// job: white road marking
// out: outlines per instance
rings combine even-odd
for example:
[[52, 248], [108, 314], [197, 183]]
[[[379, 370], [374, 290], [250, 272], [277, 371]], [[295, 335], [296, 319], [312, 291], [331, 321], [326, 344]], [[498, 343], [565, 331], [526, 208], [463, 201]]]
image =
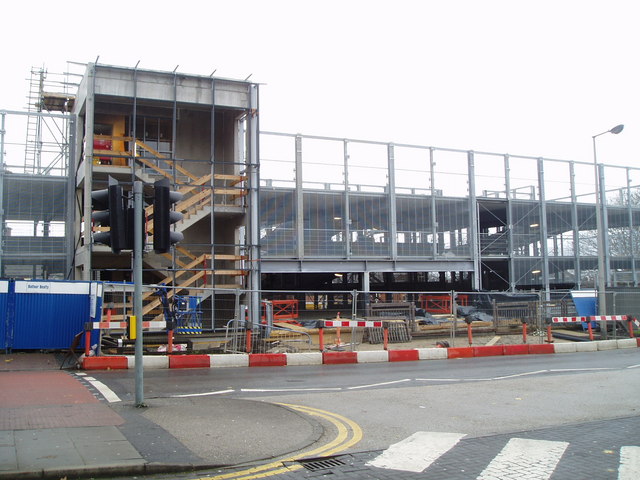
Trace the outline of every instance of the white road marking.
[[442, 455], [455, 446], [458, 442], [466, 434], [441, 432], [418, 432], [397, 443], [392, 445], [376, 458], [366, 464], [372, 466], [379, 468], [399, 470], [413, 472], [421, 472]]
[[365, 388], [381, 386], [394, 384], [408, 382], [412, 380], [410, 379], [404, 379], [400, 380], [392, 381], [372, 384], [347, 387], [347, 390], [352, 390]]
[[117, 402], [122, 401], [111, 389], [101, 382], [96, 380], [92, 377], [85, 377], [85, 379], [89, 381], [89, 383], [95, 387], [109, 403]]
[[631, 369], [636, 368], [640, 368], [640, 364], [636, 364], [636, 365], [627, 366], [626, 368]]
[[640, 447], [636, 446], [622, 446], [620, 452], [620, 465], [618, 473], [618, 480], [636, 480], [640, 478]]
[[493, 379], [489, 378], [473, 378], [469, 379], [465, 378], [415, 378], [416, 381], [439, 382], [470, 382], [485, 381], [489, 381]]
[[491, 380], [497, 380], [506, 379], [524, 376], [540, 374], [541, 373], [545, 373], [549, 371], [550, 370], [537, 370], [539, 371], [525, 372], [527, 373], [514, 374], [505, 376], [495, 377]]
[[316, 391], [339, 391], [344, 389], [341, 387], [327, 387], [323, 388], [319, 387], [317, 388], [285, 388], [263, 389], [259, 389], [243, 388], [239, 390], [242, 392], [257, 392], [261, 393], [276, 392], [293, 392]]
[[236, 390], [230, 389], [227, 390], [210, 392], [187, 394], [173, 395], [170, 397], [177, 398], [196, 397], [203, 396], [207, 396], [216, 395], [234, 392]]
[[612, 370], [615, 368], [601, 367], [596, 367], [592, 368], [578, 368], [556, 369], [550, 369], [549, 372], [570, 372], [593, 371]]
[[569, 444], [565, 442], [512, 438], [502, 450], [483, 471], [476, 480], [490, 480], [498, 478], [502, 480], [546, 480], [551, 476], [556, 466]]

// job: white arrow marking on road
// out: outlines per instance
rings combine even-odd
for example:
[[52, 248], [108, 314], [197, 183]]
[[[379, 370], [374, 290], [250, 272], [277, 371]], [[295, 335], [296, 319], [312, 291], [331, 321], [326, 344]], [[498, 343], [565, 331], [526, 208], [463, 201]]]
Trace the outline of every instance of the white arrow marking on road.
[[637, 480], [640, 476], [640, 447], [636, 446], [623, 446], [620, 451], [620, 465], [618, 475], [618, 480]]
[[556, 466], [569, 444], [565, 442], [512, 438], [502, 450], [491, 462], [476, 480], [489, 480], [499, 478], [503, 480], [517, 479], [522, 480], [546, 480], [551, 476]]
[[455, 446], [458, 442], [466, 434], [441, 432], [417, 432], [398, 443], [392, 445], [380, 455], [371, 461], [367, 463], [368, 466], [413, 472], [421, 472], [443, 454]]

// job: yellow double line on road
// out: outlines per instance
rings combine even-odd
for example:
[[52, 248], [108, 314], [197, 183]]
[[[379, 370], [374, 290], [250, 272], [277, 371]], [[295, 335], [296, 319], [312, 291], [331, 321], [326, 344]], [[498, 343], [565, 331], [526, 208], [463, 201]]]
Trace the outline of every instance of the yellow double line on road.
[[277, 461], [243, 470], [212, 477], [201, 478], [197, 480], [247, 480], [266, 477], [294, 471], [303, 468], [299, 463], [287, 467], [283, 466], [283, 462], [293, 462], [306, 457], [315, 457], [330, 456], [345, 450], [358, 443], [362, 438], [362, 431], [358, 424], [349, 419], [338, 414], [306, 406], [278, 403], [278, 404], [308, 415], [321, 418], [333, 424], [337, 430], [337, 435], [333, 440], [324, 445]]

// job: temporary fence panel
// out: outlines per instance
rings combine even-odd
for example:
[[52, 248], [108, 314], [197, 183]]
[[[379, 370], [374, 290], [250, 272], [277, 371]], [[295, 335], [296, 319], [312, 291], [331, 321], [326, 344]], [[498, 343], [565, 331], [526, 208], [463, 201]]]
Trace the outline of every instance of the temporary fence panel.
[[496, 331], [501, 330], [507, 330], [516, 327], [521, 327], [523, 323], [530, 325], [539, 325], [539, 302], [510, 302], [506, 303], [494, 303], [494, 324]]
[[416, 331], [415, 313], [415, 304], [412, 302], [399, 302], [395, 303], [373, 303], [368, 306], [367, 313], [367, 320], [379, 320], [402, 319], [405, 321], [407, 329], [410, 333]]
[[264, 324], [256, 325], [248, 332], [246, 328], [246, 321], [234, 319], [228, 322], [226, 330], [224, 345], [224, 351], [228, 353], [294, 353], [298, 352], [311, 351], [313, 342], [310, 334], [302, 329], [297, 330], [292, 328]]
[[3, 318], [5, 318], [5, 349], [61, 349], [69, 347], [75, 335], [84, 330], [84, 323], [92, 321], [99, 321], [102, 301], [102, 284], [95, 282], [15, 281], [7, 290], [7, 298]]

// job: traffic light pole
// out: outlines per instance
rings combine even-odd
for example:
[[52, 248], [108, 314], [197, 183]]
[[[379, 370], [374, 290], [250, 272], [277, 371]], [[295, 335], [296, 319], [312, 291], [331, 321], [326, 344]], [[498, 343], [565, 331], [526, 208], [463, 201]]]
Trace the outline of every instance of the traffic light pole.
[[143, 183], [139, 181], [135, 181], [133, 186], [134, 208], [134, 243], [133, 247], [134, 263], [133, 269], [134, 291], [134, 314], [136, 318], [135, 364], [135, 407], [147, 407], [144, 403], [143, 370], [143, 337], [142, 288], [142, 282], [143, 224]]

